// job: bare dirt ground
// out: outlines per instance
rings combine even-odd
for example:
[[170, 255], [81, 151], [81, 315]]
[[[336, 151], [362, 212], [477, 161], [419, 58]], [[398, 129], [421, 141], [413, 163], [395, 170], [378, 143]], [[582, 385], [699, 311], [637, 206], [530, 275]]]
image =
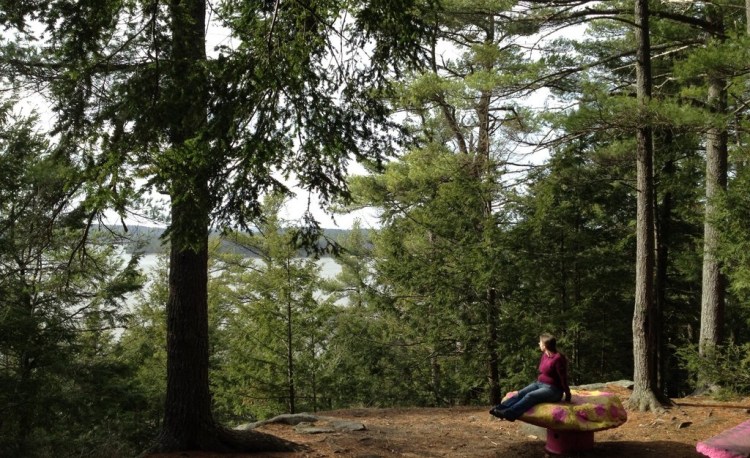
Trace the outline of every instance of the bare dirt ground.
[[[544, 451], [545, 430], [533, 428], [519, 421], [511, 422], [503, 421], [488, 415], [488, 407], [353, 409], [319, 412], [319, 416], [333, 417], [363, 423], [367, 429], [362, 431], [309, 434], [299, 434], [290, 425], [272, 424], [261, 426], [257, 430], [307, 446], [305, 451], [290, 453], [243, 454], [219, 455], [195, 452], [153, 456], [151, 458], [250, 458], [260, 456], [278, 458], [314, 458], [337, 457], [370, 458], [383, 457], [508, 457], [533, 458], [551, 456]], [[672, 400], [677, 404], [660, 414], [628, 411], [628, 422], [618, 428], [595, 433], [595, 445], [593, 450], [568, 456], [628, 458], [653, 457], [665, 458], [702, 457], [695, 450], [696, 443], [750, 419], [750, 398], [727, 402], [720, 402], [702, 397], [687, 397]], [[604, 390], [617, 393], [624, 403], [631, 392], [618, 386], [610, 385]]]

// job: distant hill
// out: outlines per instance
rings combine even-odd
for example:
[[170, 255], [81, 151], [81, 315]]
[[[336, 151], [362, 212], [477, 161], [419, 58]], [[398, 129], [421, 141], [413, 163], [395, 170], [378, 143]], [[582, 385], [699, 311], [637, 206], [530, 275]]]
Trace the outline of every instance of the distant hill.
[[[161, 238], [165, 231], [164, 228], [144, 226], [135, 225], [137, 226], [129, 226], [126, 233], [121, 226], [104, 228], [106, 227], [101, 226], [97, 229], [98, 234], [108, 239], [111, 238], [113, 243], [124, 246], [126, 251], [130, 253], [137, 252], [144, 254], [156, 254], [165, 253], [166, 251]], [[323, 229], [324, 237], [333, 241], [337, 241], [348, 235], [351, 231], [347, 229], [330, 229]], [[220, 249], [223, 252], [228, 252], [249, 255], [247, 250], [227, 240], [223, 240]], [[326, 246], [326, 240], [322, 238], [318, 242], [318, 247], [322, 249]], [[211, 236], [220, 237], [220, 232], [214, 232]], [[305, 256], [304, 250], [300, 250], [300, 256]]]

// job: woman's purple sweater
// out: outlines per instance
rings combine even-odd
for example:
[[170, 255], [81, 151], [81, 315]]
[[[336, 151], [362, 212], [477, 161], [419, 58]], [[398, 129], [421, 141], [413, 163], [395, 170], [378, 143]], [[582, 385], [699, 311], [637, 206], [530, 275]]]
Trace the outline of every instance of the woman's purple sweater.
[[539, 374], [537, 381], [555, 386], [561, 389], [566, 396], [570, 396], [570, 389], [568, 385], [567, 366], [567, 361], [564, 355], [560, 353], [552, 353], [551, 356], [547, 356], [546, 353], [542, 353], [538, 370]]

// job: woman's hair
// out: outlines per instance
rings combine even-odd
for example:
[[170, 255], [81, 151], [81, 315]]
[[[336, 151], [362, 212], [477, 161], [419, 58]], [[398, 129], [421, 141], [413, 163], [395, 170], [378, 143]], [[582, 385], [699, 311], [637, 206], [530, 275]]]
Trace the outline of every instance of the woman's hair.
[[540, 334], [540, 340], [544, 345], [546, 349], [553, 353], [557, 353], [556, 338], [552, 334], [546, 333]]

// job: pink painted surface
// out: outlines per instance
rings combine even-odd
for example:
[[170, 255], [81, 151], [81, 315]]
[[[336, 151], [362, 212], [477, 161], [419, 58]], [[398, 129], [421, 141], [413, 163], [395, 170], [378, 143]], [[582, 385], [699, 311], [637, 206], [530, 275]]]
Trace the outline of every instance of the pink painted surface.
[[698, 442], [695, 448], [698, 452], [711, 458], [745, 458], [750, 457], [750, 419], [731, 429], [725, 431], [704, 441]]
[[[598, 431], [618, 427], [627, 420], [627, 413], [618, 397], [612, 393], [597, 391], [571, 390], [572, 397], [570, 403], [561, 402], [557, 403], [547, 403], [539, 404], [531, 408], [521, 416], [519, 420], [532, 424], [557, 431]], [[515, 396], [516, 392], [507, 393], [504, 399]]]
[[553, 454], [566, 454], [574, 452], [578, 452], [591, 450], [594, 445], [594, 431], [577, 432], [573, 431], [555, 431], [547, 428], [547, 438], [545, 446], [546, 451]]

